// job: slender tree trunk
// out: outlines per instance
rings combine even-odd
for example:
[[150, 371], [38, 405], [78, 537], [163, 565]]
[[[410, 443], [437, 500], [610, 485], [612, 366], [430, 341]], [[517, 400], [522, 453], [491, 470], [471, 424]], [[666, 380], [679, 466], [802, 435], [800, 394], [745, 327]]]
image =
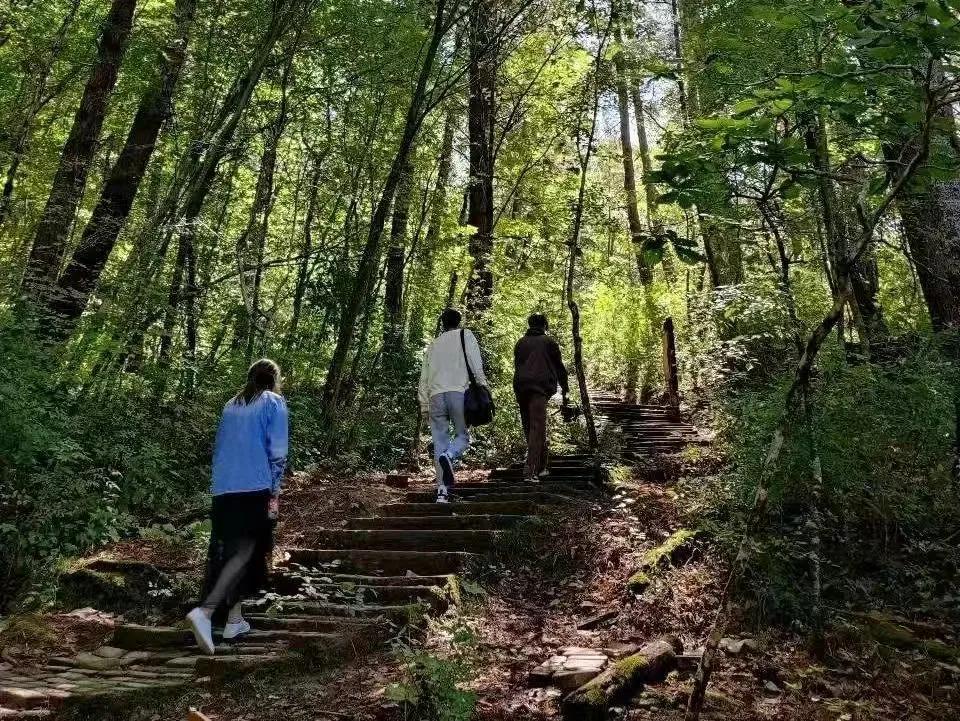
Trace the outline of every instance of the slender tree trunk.
[[311, 266], [311, 256], [313, 252], [313, 229], [317, 208], [317, 202], [322, 171], [324, 155], [314, 158], [307, 204], [307, 209], [304, 224], [304, 242], [302, 250], [302, 255], [299, 265], [294, 294], [291, 321], [288, 333], [288, 347], [294, 347], [299, 326], [306, 289], [309, 282], [309, 273]]
[[595, 453], [599, 446], [598, 437], [584, 368], [580, 310], [575, 295], [575, 284], [577, 261], [581, 254], [580, 243], [589, 166], [592, 155], [597, 129], [601, 91], [599, 75], [611, 24], [616, 20], [611, 13], [610, 22], [600, 40], [594, 60], [593, 95], [590, 105], [591, 109], [591, 119], [585, 147], [580, 153], [580, 173], [578, 193], [574, 211], [570, 243], [570, 251], [565, 284], [565, 293], [571, 317], [571, 329], [574, 348], [574, 363], [591, 453]]
[[[646, 231], [639, 215], [633, 146], [631, 134], [630, 106], [628, 88], [629, 78], [622, 50], [618, 51], [614, 58], [616, 73], [616, 87], [619, 118], [627, 218], [630, 235], [634, 246], [637, 267], [641, 284], [647, 287], [652, 281], [652, 271], [644, 256], [644, 241]], [[622, 33], [618, 24], [615, 30], [616, 42], [622, 46], [623, 42]]]
[[352, 290], [342, 310], [337, 340], [325, 382], [323, 398], [331, 443], [335, 435], [334, 427], [356, 323], [368, 295], [379, 264], [381, 239], [389, 212], [403, 169], [422, 124], [427, 97], [427, 86], [440, 44], [447, 28], [448, 20], [445, 16], [446, 0], [437, 1], [432, 33], [407, 112], [403, 131], [396, 154], [371, 220], [365, 245], [356, 272]]
[[476, 326], [483, 326], [492, 301], [493, 288], [492, 259], [494, 247], [493, 231], [494, 213], [493, 162], [495, 103], [495, 85], [497, 58], [492, 46], [492, 0], [469, 0], [473, 3], [470, 16], [468, 133], [469, 137], [469, 165], [470, 173], [467, 224], [475, 229], [469, 243], [469, 252], [474, 264], [467, 285], [467, 311]]
[[434, 194], [431, 203], [427, 231], [421, 256], [414, 275], [413, 285], [418, 291], [415, 296], [417, 300], [411, 312], [409, 337], [411, 342], [417, 347], [422, 343], [425, 329], [424, 318], [426, 311], [423, 288], [433, 275], [436, 253], [441, 237], [444, 219], [447, 211], [448, 187], [452, 165], [454, 140], [456, 129], [457, 113], [451, 106], [446, 115], [438, 162], [437, 178]]
[[196, 10], [196, 0], [178, 0], [174, 13], [176, 27], [173, 38], [160, 54], [160, 73], [156, 86], [146, 93], [135, 116], [124, 146], [102, 190], [100, 198], [86, 227], [77, 250], [58, 283], [58, 290], [50, 300], [51, 310], [61, 316], [68, 326], [82, 313], [106, 263], [128, 218], [139, 187], [157, 143], [160, 132], [172, 112], [172, 99], [183, 65]]
[[38, 225], [23, 281], [22, 294], [34, 302], [41, 301], [55, 281], [73, 220], [84, 190], [90, 166], [97, 149], [100, 134], [106, 115], [108, 102], [114, 88], [131, 30], [136, 0], [113, 0], [100, 40], [96, 61], [92, 68], [68, 138], [63, 149], [47, 203]]
[[196, 313], [196, 302], [199, 289], [196, 284], [195, 240], [200, 214], [220, 163], [227, 151], [237, 127], [277, 42], [296, 15], [297, 2], [280, 10], [274, 15], [245, 72], [235, 83], [233, 88], [221, 105], [216, 122], [207, 141], [195, 149], [184, 195], [184, 204], [178, 215], [178, 255], [170, 290], [164, 325], [165, 348], [162, 342], [160, 362], [161, 368], [169, 367], [171, 360], [170, 352], [179, 304], [184, 303], [187, 323], [186, 344], [184, 356], [187, 367], [187, 391], [191, 389], [197, 351], [198, 335]]
[[403, 341], [403, 285], [406, 243], [408, 232], [410, 207], [412, 199], [414, 174], [413, 157], [415, 150], [415, 143], [404, 164], [398, 184], [394, 203], [390, 234], [390, 248], [388, 252], [384, 300], [383, 342], [385, 366], [388, 370], [401, 349]]

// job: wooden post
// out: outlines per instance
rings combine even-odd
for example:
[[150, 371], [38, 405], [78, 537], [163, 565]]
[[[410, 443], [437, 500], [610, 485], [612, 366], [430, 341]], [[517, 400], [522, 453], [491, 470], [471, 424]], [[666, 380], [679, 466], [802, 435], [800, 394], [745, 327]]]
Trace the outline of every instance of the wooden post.
[[672, 318], [668, 317], [663, 324], [663, 366], [668, 405], [672, 408], [679, 408], [679, 385], [674, 324]]

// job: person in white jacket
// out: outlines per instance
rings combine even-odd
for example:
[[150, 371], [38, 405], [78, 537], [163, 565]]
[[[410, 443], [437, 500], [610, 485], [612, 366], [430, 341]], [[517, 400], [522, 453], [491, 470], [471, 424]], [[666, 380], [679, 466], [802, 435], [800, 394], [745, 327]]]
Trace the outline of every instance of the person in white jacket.
[[[470, 436], [465, 420], [464, 405], [465, 392], [469, 386], [468, 359], [477, 384], [489, 386], [484, 372], [480, 348], [477, 339], [469, 329], [460, 329], [461, 313], [449, 307], [441, 316], [442, 332], [424, 352], [419, 387], [419, 401], [422, 412], [428, 416], [433, 441], [435, 465], [437, 472], [437, 502], [446, 503], [455, 482], [453, 464], [469, 448]], [[450, 437], [450, 425], [454, 427], [454, 438]]]

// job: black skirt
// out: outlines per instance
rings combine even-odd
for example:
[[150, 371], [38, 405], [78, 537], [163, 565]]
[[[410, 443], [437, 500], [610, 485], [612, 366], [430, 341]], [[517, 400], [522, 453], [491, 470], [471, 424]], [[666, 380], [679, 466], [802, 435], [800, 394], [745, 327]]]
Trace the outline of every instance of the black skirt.
[[274, 521], [269, 518], [270, 490], [231, 493], [214, 496], [211, 511], [212, 525], [203, 593], [204, 598], [210, 593], [226, 563], [236, 552], [239, 545], [248, 541], [254, 541], [254, 552], [241, 578], [228, 595], [218, 611], [231, 608], [237, 601], [253, 596], [266, 586], [272, 560]]

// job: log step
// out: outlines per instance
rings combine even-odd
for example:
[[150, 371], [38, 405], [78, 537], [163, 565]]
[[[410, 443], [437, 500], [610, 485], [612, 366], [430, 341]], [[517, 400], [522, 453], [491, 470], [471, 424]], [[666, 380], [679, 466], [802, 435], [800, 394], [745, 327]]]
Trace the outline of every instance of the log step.
[[349, 549], [289, 549], [289, 562], [307, 566], [323, 566], [332, 571], [343, 572], [372, 573], [381, 572], [386, 575], [402, 575], [411, 572], [421, 575], [449, 574], [458, 572], [474, 554], [455, 551], [416, 551]]
[[[427, 530], [500, 530], [510, 528], [531, 518], [531, 515], [489, 515], [472, 514], [459, 516], [450, 515], [442, 516], [392, 516], [365, 518], [356, 518], [348, 520], [348, 529], [387, 529], [396, 530], [400, 529]], [[438, 505], [451, 505], [449, 504], [434, 504]]]
[[489, 530], [357, 530], [321, 529], [317, 534], [318, 544], [326, 548], [385, 550], [403, 550], [484, 552], [491, 546], [496, 532]]
[[[374, 619], [382, 617], [396, 623], [408, 623], [423, 613], [425, 606], [421, 604], [388, 604], [350, 605], [304, 601], [284, 601], [282, 605], [285, 618], [314, 616]], [[245, 615], [263, 615], [269, 606], [263, 603], [251, 602], [244, 602], [243, 609]]]
[[318, 569], [297, 566], [277, 574], [280, 578], [288, 576], [299, 579], [308, 579], [315, 583], [351, 584], [373, 586], [407, 586], [414, 585], [443, 587], [449, 584], [454, 580], [455, 576], [451, 574], [426, 575], [380, 576], [371, 575], [327, 573]]
[[494, 502], [474, 501], [464, 504], [439, 504], [434, 502], [418, 503], [400, 503], [381, 506], [379, 510], [382, 516], [417, 516], [421, 517], [438, 516], [448, 516], [485, 515], [526, 515], [535, 514], [538, 505], [532, 501], [522, 500], [509, 502]]

